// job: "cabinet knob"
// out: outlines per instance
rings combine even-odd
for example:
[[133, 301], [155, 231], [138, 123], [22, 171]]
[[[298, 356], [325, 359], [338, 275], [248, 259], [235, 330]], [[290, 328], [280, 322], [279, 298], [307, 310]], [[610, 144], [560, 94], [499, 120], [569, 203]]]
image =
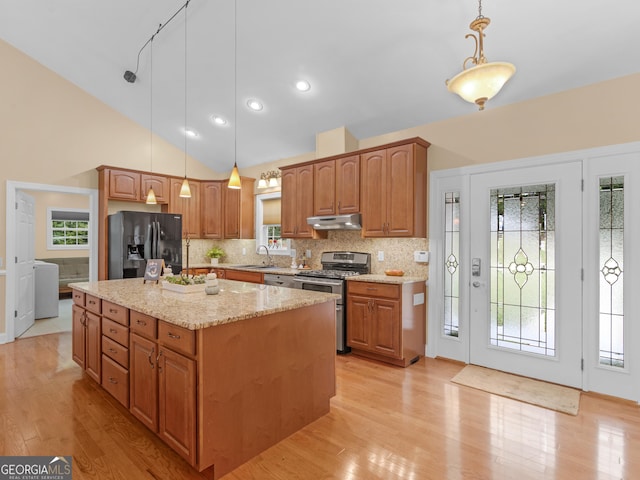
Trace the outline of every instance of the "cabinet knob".
[[109, 377], [109, 382], [113, 384], [117, 384], [118, 382], [115, 378], [111, 377]]
[[116, 334], [118, 333], [116, 329], [110, 328], [109, 331], [111, 333]]
[[136, 322], [138, 325], [145, 326], [147, 325], [145, 321], [141, 320], [138, 319]]

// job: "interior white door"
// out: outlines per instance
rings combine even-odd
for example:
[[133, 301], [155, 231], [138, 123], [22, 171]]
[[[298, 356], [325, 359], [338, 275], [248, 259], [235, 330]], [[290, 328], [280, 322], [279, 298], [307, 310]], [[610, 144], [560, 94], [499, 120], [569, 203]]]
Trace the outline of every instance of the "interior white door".
[[470, 282], [469, 307], [470, 340], [469, 353], [470, 363], [578, 388], [582, 386], [582, 221], [581, 162], [569, 162], [560, 164], [470, 175]]
[[15, 303], [14, 336], [18, 337], [35, 323], [35, 284], [34, 269], [35, 251], [34, 228], [34, 213], [35, 199], [22, 191], [16, 191], [16, 198], [15, 260], [16, 264], [16, 276]]

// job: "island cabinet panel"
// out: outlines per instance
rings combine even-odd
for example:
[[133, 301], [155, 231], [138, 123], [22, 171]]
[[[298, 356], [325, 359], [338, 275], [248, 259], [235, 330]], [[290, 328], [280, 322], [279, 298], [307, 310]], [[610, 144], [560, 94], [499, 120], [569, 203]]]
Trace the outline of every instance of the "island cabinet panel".
[[215, 478], [219, 478], [266, 449], [330, 411], [330, 397], [335, 396], [335, 302], [328, 302], [199, 330], [198, 345], [198, 462], [200, 470], [213, 465]]
[[85, 312], [85, 324], [86, 332], [85, 336], [86, 340], [85, 349], [85, 370], [88, 376], [100, 384], [101, 380], [101, 317], [91, 312]]
[[408, 282], [400, 285], [358, 281], [349, 281], [347, 285], [347, 316], [350, 320], [347, 335], [347, 343], [352, 349], [352, 353], [406, 367], [423, 356], [426, 342], [426, 309], [425, 302], [426, 288], [424, 282]]
[[109, 357], [114, 360], [124, 368], [127, 369], [129, 368], [129, 349], [113, 340], [104, 334], [102, 337], [102, 350], [103, 354]]
[[161, 321], [158, 324], [158, 337], [159, 343], [179, 352], [189, 355], [195, 355], [196, 348], [195, 339], [195, 331], [191, 330], [165, 322]]
[[426, 187], [427, 165], [426, 146], [411, 143], [361, 154], [361, 181], [362, 237], [426, 237]]
[[135, 311], [131, 311], [130, 316], [130, 328], [131, 332], [136, 333], [144, 337], [151, 339], [157, 339], [157, 319], [148, 315]]
[[171, 447], [193, 465], [196, 463], [196, 362], [165, 347], [160, 347], [158, 365], [158, 412], [159, 416], [158, 435]]
[[135, 333], [130, 333], [130, 412], [136, 417], [148, 428], [155, 432], [158, 432], [158, 371], [156, 359], [158, 355], [158, 347], [156, 341], [145, 338]]

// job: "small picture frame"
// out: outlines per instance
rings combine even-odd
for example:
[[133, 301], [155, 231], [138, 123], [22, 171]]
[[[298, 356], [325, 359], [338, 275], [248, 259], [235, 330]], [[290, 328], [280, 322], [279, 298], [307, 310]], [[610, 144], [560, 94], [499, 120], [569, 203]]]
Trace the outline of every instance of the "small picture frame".
[[165, 267], [164, 259], [148, 259], [147, 262], [144, 277], [144, 282], [145, 284], [147, 281], [159, 283], [158, 282], [161, 276]]

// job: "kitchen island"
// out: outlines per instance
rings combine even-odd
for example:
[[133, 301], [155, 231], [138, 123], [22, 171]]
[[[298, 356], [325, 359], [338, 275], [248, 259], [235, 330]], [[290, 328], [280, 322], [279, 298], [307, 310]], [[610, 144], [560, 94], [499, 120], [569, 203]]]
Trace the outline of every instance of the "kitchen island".
[[164, 290], [160, 284], [143, 283], [142, 279], [126, 279], [73, 284], [73, 359], [85, 369], [88, 376], [97, 381], [137, 418], [208, 478], [218, 478], [282, 439], [329, 412], [330, 398], [335, 395], [335, 295], [219, 279], [220, 294], [180, 293]]

